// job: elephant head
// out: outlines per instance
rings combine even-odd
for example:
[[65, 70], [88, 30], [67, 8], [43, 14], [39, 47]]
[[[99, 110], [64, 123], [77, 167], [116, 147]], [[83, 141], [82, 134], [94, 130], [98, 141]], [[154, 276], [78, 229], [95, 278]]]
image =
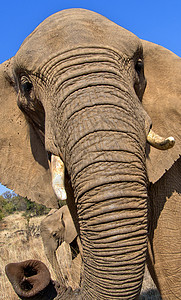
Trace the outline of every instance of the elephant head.
[[53, 209], [42, 221], [40, 225], [40, 230], [42, 239], [44, 245], [45, 253], [55, 272], [58, 281], [61, 282], [63, 281], [65, 285], [64, 277], [61, 271], [62, 270], [61, 265], [61, 260], [59, 265], [57, 258], [56, 251], [61, 244], [65, 241], [69, 246], [72, 253], [72, 259], [74, 258], [76, 250], [79, 253], [78, 246], [79, 242], [77, 243], [78, 238], [76, 229], [67, 205], [64, 206], [57, 210]]
[[[18, 193], [53, 208], [60, 207], [51, 185], [51, 157], [59, 157], [65, 166], [65, 183], [72, 185], [73, 197], [67, 196], [67, 202], [72, 215], [76, 210], [78, 218], [77, 232], [80, 232], [80, 237], [83, 248], [84, 280], [81, 289], [81, 298], [86, 300], [91, 299], [135, 299], [141, 290], [147, 246], [147, 223], [148, 177], [153, 182], [157, 181], [180, 155], [180, 132], [176, 129], [180, 124], [180, 105], [176, 103], [179, 97], [180, 77], [180, 60], [172, 53], [158, 46], [142, 41], [138, 37], [96, 13], [81, 9], [72, 9], [57, 13], [49, 17], [32, 32], [25, 40], [17, 53], [13, 58], [1, 65], [0, 74], [1, 89], [0, 94], [0, 117], [1, 121], [0, 144], [0, 181]], [[163, 139], [150, 130], [152, 124], [149, 114], [153, 120], [153, 125], [163, 136], [176, 135], [177, 143], [173, 149], [164, 151], [164, 154], [147, 146], [147, 136], [150, 144], [166, 150], [174, 144], [173, 138]], [[53, 187], [57, 196], [65, 198], [65, 192], [62, 197], [53, 180]], [[147, 89], [144, 73], [144, 68], [148, 80]], [[148, 172], [146, 166], [146, 157], [148, 162]]]

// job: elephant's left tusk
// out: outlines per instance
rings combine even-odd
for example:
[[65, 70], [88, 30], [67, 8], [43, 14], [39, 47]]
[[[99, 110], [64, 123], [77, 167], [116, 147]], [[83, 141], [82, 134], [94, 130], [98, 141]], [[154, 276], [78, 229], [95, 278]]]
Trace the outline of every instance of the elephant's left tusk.
[[59, 157], [52, 154], [51, 157], [51, 168], [50, 166], [52, 177], [52, 186], [55, 193], [59, 200], [65, 200], [67, 199], [67, 195], [65, 190], [64, 181], [64, 172], [65, 172], [64, 168], [64, 164], [60, 158]]
[[175, 139], [172, 137], [170, 137], [166, 138], [166, 139], [158, 135], [151, 129], [148, 134], [147, 137], [147, 142], [152, 146], [160, 150], [167, 150], [173, 147], [175, 143]]

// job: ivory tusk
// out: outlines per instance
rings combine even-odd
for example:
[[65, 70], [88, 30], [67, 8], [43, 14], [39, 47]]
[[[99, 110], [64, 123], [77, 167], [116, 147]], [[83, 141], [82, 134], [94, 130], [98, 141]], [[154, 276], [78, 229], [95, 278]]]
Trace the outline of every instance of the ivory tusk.
[[55, 193], [59, 200], [65, 200], [67, 199], [67, 195], [65, 190], [64, 181], [64, 171], [65, 173], [64, 165], [63, 161], [57, 156], [56, 156], [52, 154], [51, 157], [51, 166], [50, 166], [52, 177], [52, 186]]
[[175, 139], [172, 137], [170, 137], [166, 138], [166, 139], [154, 133], [155, 132], [151, 129], [148, 134], [147, 137], [147, 142], [152, 146], [160, 150], [165, 150], [169, 149], [173, 147], [175, 143]]

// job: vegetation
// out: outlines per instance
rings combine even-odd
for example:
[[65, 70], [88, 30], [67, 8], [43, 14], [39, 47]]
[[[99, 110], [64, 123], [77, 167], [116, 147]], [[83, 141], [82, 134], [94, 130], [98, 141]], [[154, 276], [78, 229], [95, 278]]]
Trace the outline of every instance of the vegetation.
[[23, 212], [24, 216], [28, 219], [31, 217], [35, 216], [39, 216], [44, 215], [48, 213], [50, 209], [49, 209], [44, 206], [31, 201], [26, 198], [22, 197], [18, 195], [13, 192], [8, 192], [10, 191], [6, 192], [0, 196], [0, 219], [1, 221], [4, 217], [14, 213], [15, 212]]

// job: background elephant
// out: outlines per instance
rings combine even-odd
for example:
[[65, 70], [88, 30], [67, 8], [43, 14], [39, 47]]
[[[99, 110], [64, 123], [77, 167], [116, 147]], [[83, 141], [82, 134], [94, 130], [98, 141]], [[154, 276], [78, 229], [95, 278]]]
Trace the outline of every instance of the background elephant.
[[[65, 187], [72, 186], [74, 197], [67, 197], [67, 202], [83, 247], [84, 275], [80, 298], [85, 299], [135, 299], [140, 292], [144, 270], [147, 247], [147, 238], [148, 224], [150, 241], [149, 254], [150, 269], [164, 299], [180, 298], [180, 270], [172, 260], [173, 254], [179, 267], [181, 262], [180, 247], [180, 231], [174, 227], [172, 231], [173, 222], [180, 222], [179, 217], [180, 208], [179, 200], [180, 180], [174, 180], [179, 178], [180, 136], [180, 94], [181, 65], [180, 58], [169, 51], [151, 43], [138, 40], [136, 36], [96, 13], [80, 9], [59, 12], [45, 20], [24, 42], [15, 56], [0, 66], [0, 117], [1, 121], [0, 144], [0, 181], [22, 195], [53, 208], [58, 208], [58, 203], [51, 186], [51, 179], [48, 158], [52, 154], [61, 158], [65, 166]], [[177, 143], [173, 149], [161, 152], [150, 147], [145, 141], [152, 124], [156, 131], [164, 136], [174, 135]], [[163, 144], [169, 147], [171, 139], [164, 140], [151, 133], [155, 140], [148, 142], [162, 149]], [[170, 241], [170, 233], [174, 242], [174, 247], [164, 248]], [[144, 68], [147, 79], [147, 88], [144, 74]]]
[[[67, 205], [65, 205], [59, 209], [55, 209], [51, 210], [47, 216], [43, 219], [40, 225], [40, 229], [41, 235], [43, 242], [46, 255], [53, 268], [56, 275], [58, 281], [61, 282], [65, 276], [67, 277], [70, 275], [77, 278], [69, 278], [69, 282], [72, 280], [77, 282], [77, 284], [80, 284], [80, 278], [81, 260], [79, 248], [80, 244], [79, 238], [73, 221], [68, 208]], [[61, 256], [57, 261], [57, 249], [61, 246], [64, 241], [68, 245], [64, 245], [64, 251], [61, 251]], [[67, 268], [72, 271], [70, 274], [65, 273]], [[62, 257], [63, 253], [66, 257]], [[62, 262], [66, 261], [66, 265]], [[64, 271], [62, 274], [62, 269]], [[65, 265], [65, 268], [62, 267]], [[66, 280], [63, 281], [66, 283]]]

